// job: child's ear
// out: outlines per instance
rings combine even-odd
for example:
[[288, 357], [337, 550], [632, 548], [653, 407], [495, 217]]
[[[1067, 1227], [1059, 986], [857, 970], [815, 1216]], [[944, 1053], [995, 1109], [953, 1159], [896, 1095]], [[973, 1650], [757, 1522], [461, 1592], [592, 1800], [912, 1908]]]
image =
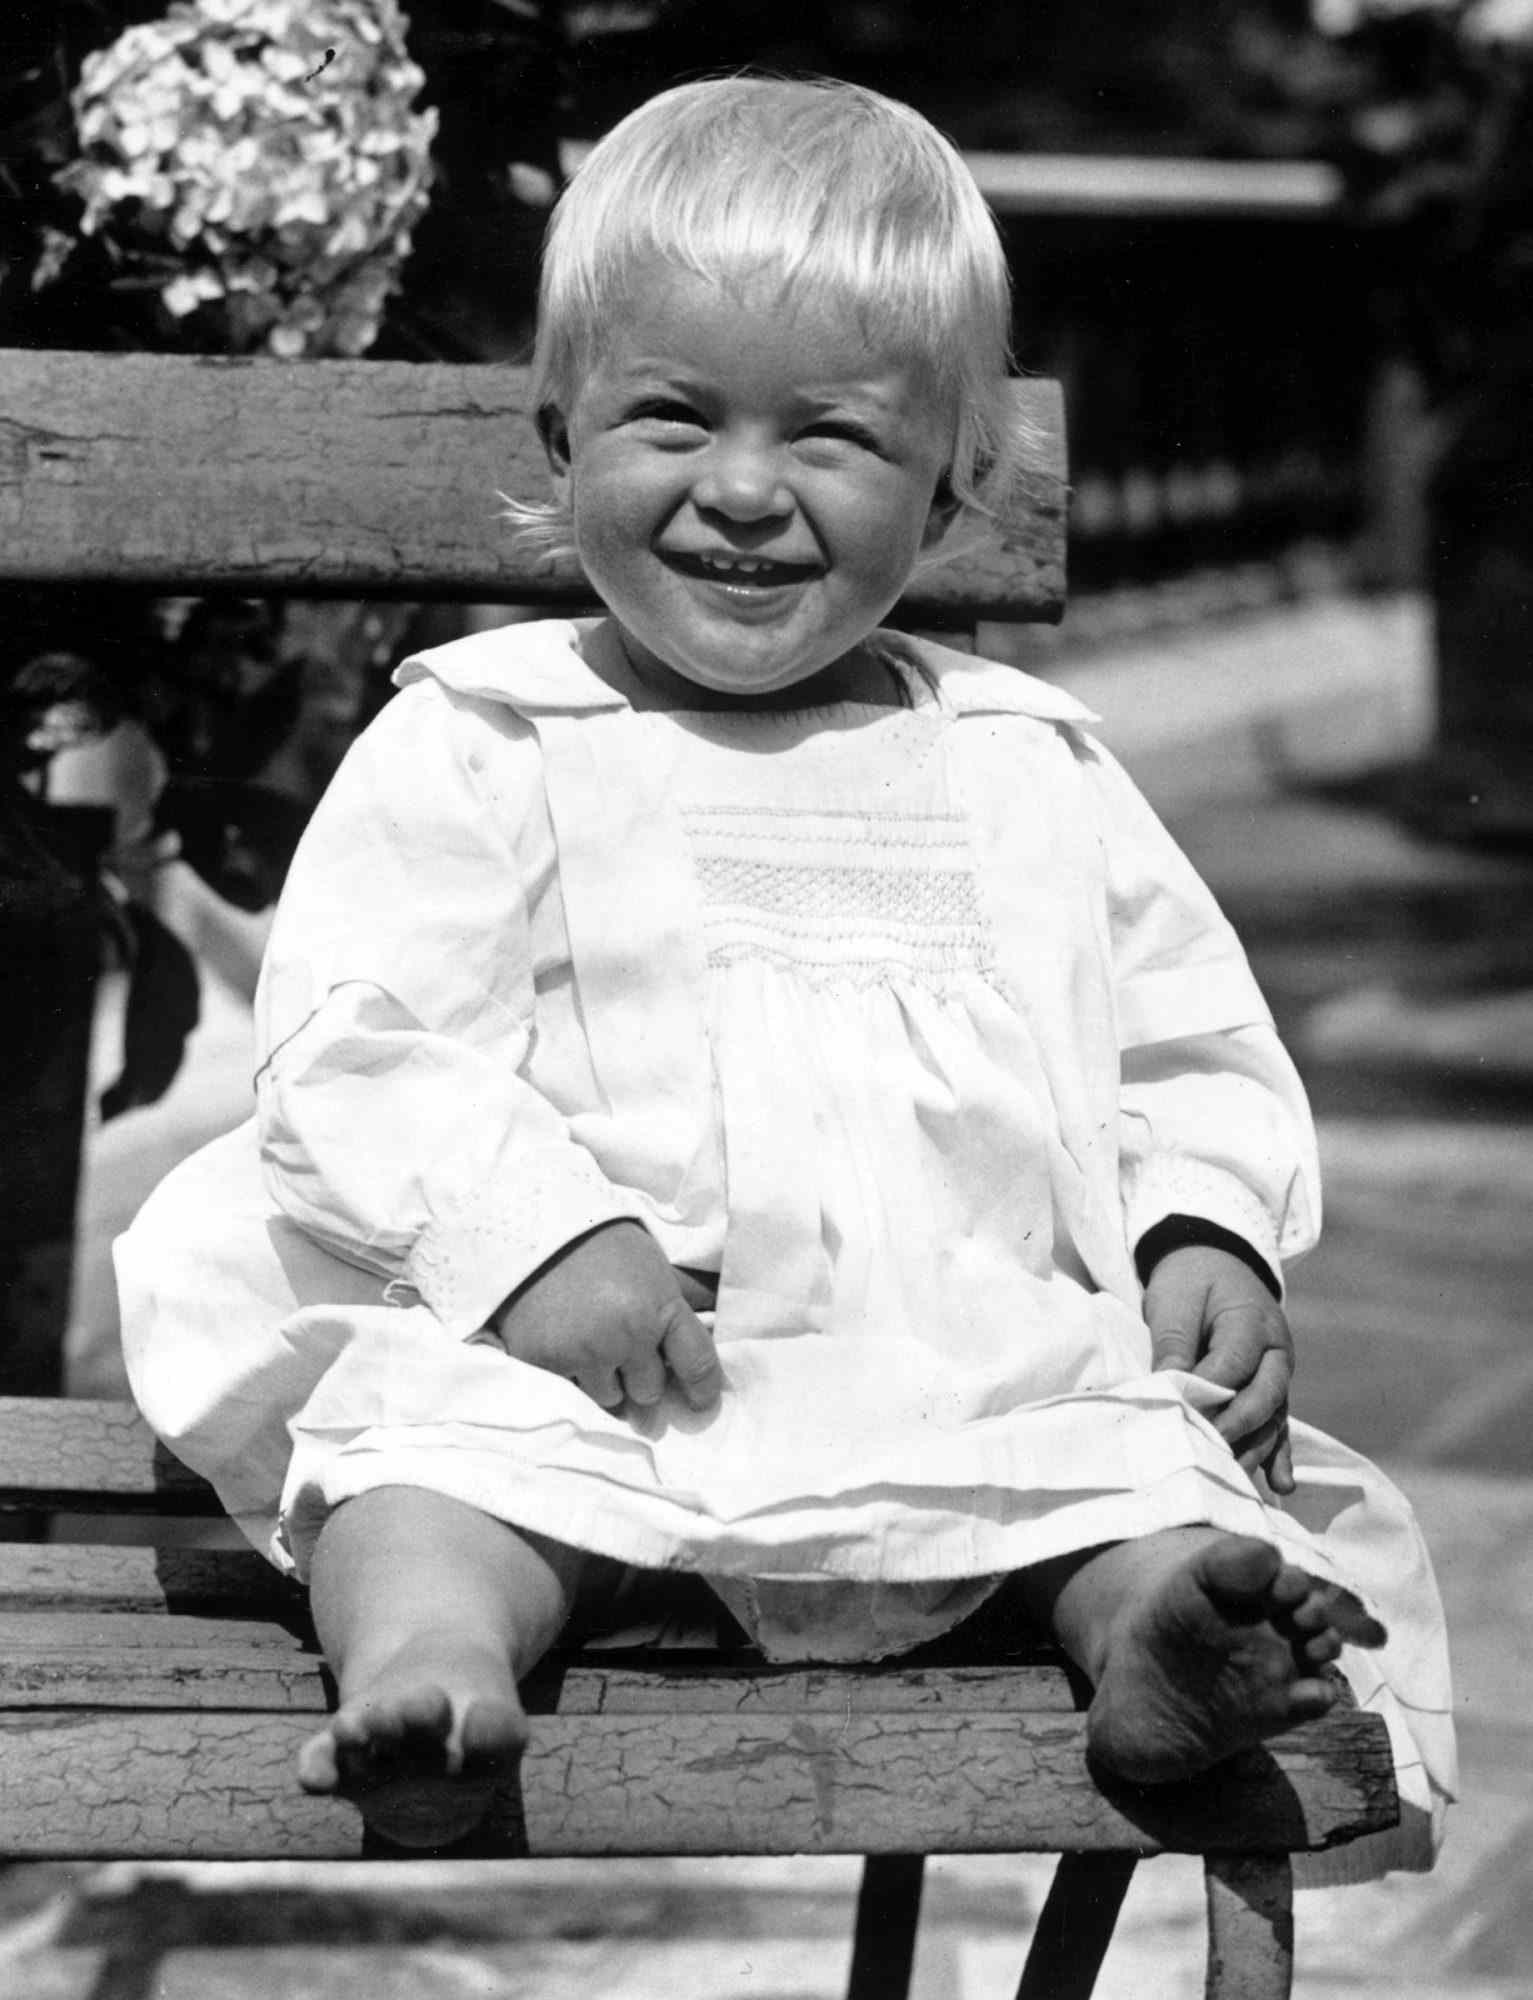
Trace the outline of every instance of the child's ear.
[[556, 492], [560, 498], [564, 497], [571, 474], [571, 459], [567, 421], [558, 406], [550, 403], [542, 406], [536, 414], [536, 427], [545, 451]]
[[948, 476], [945, 472], [938, 481], [921, 539], [922, 553], [929, 553], [938, 546], [962, 510], [960, 502], [954, 493]]

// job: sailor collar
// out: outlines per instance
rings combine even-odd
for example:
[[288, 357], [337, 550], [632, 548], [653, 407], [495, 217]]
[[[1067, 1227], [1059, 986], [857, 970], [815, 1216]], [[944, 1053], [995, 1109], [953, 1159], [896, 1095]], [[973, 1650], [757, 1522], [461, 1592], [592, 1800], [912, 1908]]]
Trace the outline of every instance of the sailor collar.
[[[630, 707], [627, 697], [593, 670], [582, 651], [600, 632], [605, 621], [544, 620], [475, 634], [410, 656], [392, 676], [400, 688], [430, 678], [460, 696], [509, 705], [525, 715], [617, 711]], [[897, 632], [881, 630], [875, 635], [881, 645], [918, 668], [935, 687], [941, 704], [952, 712], [1019, 714], [1047, 723], [1079, 727], [1096, 722], [1096, 714], [1064, 690], [1017, 669]]]

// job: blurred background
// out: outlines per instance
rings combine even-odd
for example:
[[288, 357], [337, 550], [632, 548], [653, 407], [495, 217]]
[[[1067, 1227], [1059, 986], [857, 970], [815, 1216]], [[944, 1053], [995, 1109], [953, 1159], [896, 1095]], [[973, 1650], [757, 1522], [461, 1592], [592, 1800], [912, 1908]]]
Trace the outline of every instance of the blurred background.
[[[1292, 1277], [1299, 1411], [1381, 1460], [1415, 1498], [1438, 1559], [1456, 1650], [1467, 1794], [1439, 1872], [1301, 1901], [1298, 1994], [1533, 1994], [1533, 1715], [1525, 1664], [1533, 1637], [1533, 1347], [1527, 1342], [1533, 1089], [1533, 0], [807, 0], [188, 0], [12, 0], [0, 27], [0, 346], [484, 361], [525, 359], [546, 212], [587, 144], [657, 87], [743, 64], [848, 76], [913, 101], [963, 147], [1003, 226], [1016, 280], [1018, 362], [1066, 385], [1072, 482], [1070, 606], [1062, 628], [987, 628], [981, 647], [1079, 692], [1239, 925], [1315, 1100], [1327, 1177], [1328, 1237]], [[0, 1151], [0, 1393], [123, 1394], [108, 1246], [160, 1175], [250, 1108], [250, 998], [271, 905], [305, 817], [405, 651], [505, 614], [468, 607], [7, 591], [0, 667], [0, 974], [8, 1144]], [[513, 1881], [353, 1874], [15, 1870], [0, 1879], [0, 1956], [55, 1993], [659, 1994], [817, 2000], [842, 1982], [854, 1876], [842, 1864], [713, 1864], [520, 1870]], [[1043, 1876], [1035, 1864], [949, 1863], [935, 1870], [916, 1991], [925, 1997], [1006, 1992]], [[1201, 1909], [1196, 1876], [1167, 1861], [1140, 1872], [1100, 1993], [1146, 1994], [1195, 1986]], [[297, 81], [352, 116], [339, 48], [366, 48], [374, 169], [277, 146], [284, 91]], [[278, 53], [257, 85], [228, 49], [251, 32]], [[212, 83], [193, 99], [173, 87], [189, 49]]]

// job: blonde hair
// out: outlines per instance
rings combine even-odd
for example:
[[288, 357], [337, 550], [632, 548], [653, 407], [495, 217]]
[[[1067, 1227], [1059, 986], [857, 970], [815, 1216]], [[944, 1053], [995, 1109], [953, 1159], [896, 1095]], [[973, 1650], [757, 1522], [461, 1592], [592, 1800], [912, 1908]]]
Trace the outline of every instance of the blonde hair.
[[[605, 135], [577, 171], [551, 217], [545, 246], [532, 381], [534, 408], [569, 407], [583, 375], [636, 287], [660, 262], [720, 282], [770, 271], [786, 286], [849, 301], [882, 350], [921, 366], [955, 418], [947, 485], [958, 508], [1003, 519], [1019, 482], [1028, 439], [1020, 434], [1009, 389], [1010, 282], [999, 230], [955, 147], [914, 109], [867, 89], [833, 80], [740, 75], [681, 85], [651, 98]], [[524, 539], [552, 554], [572, 547], [571, 525], [561, 506], [507, 503]]]

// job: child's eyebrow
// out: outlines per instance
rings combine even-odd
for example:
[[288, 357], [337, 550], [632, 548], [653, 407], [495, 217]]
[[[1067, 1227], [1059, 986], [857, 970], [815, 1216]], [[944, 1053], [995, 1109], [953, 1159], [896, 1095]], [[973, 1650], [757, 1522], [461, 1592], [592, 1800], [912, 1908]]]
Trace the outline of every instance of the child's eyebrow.
[[825, 413], [853, 406], [876, 415], [891, 415], [903, 407], [908, 399], [907, 392], [901, 387], [858, 378], [851, 378], [846, 381], [807, 385], [798, 390], [797, 401], [811, 413]]
[[[898, 415], [911, 402], [908, 386], [854, 374], [845, 379], [812, 379], [792, 387], [791, 405], [802, 415], [817, 416], [852, 410], [869, 417], [887, 419]], [[624, 397], [655, 390], [697, 399], [719, 393], [720, 386], [708, 372], [676, 356], [639, 355], [625, 358], [611, 376], [613, 390]]]
[[619, 381], [625, 384], [656, 379], [676, 384], [689, 383], [701, 385], [703, 378], [685, 363], [674, 357], [654, 356], [636, 356], [625, 360], [616, 372]]

